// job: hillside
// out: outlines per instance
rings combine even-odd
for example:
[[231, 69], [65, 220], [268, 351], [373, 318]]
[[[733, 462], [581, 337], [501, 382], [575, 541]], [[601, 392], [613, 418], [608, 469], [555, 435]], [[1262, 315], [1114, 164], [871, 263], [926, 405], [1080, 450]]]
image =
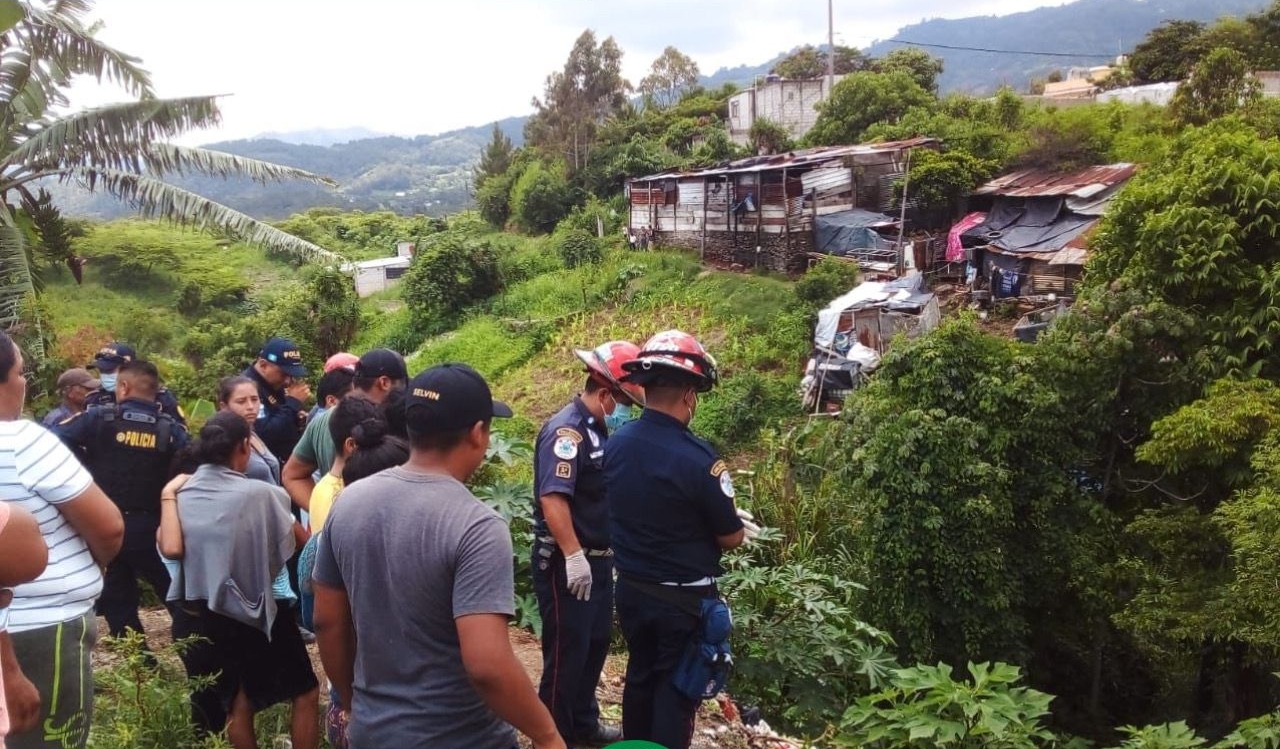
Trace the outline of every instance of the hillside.
[[[1118, 53], [1130, 50], [1152, 29], [1168, 19], [1211, 21], [1223, 16], [1248, 14], [1270, 5], [1267, 0], [1079, 0], [1073, 3], [1003, 16], [989, 16], [960, 19], [932, 19], [900, 29], [894, 38], [911, 42], [992, 49], [1097, 54], [1075, 58], [1063, 58], [930, 48], [929, 52], [946, 62], [939, 84], [943, 92], [991, 93], [1005, 84], [1024, 91], [1031, 79], [1067, 67], [1105, 64]], [[882, 40], [866, 50], [871, 56], [880, 56], [901, 45]]]
[[[366, 210], [392, 210], [401, 214], [445, 215], [470, 205], [471, 167], [490, 138], [492, 123], [443, 133], [410, 138], [387, 136], [316, 145], [269, 139], [235, 140], [206, 144], [211, 149], [298, 167], [334, 178], [341, 186], [336, 192], [309, 184], [285, 183], [265, 188], [251, 181], [208, 178], [175, 180], [176, 184], [261, 218], [280, 219], [316, 206]], [[71, 187], [56, 185], [51, 188], [68, 214], [105, 220], [130, 215], [130, 209], [108, 198], [90, 195]], [[497, 123], [516, 144], [522, 143], [524, 118], [515, 117]], [[335, 139], [341, 136], [324, 130], [285, 136], [297, 139]]]

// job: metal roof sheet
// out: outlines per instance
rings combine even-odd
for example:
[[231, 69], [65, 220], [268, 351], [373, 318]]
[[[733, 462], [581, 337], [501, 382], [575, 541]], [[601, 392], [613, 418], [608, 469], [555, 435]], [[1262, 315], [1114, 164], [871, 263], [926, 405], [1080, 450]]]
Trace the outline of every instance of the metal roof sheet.
[[994, 195], [1012, 197], [1043, 197], [1066, 196], [1081, 198], [1089, 198], [1130, 179], [1136, 171], [1137, 165], [1129, 163], [1119, 163], [1103, 166], [1093, 166], [1076, 172], [1066, 173], [1032, 169], [1003, 175], [975, 189], [973, 195]]
[[752, 173], [819, 164], [861, 154], [885, 153], [940, 143], [936, 138], [922, 137], [907, 140], [843, 146], [826, 146], [792, 151], [782, 154], [750, 157], [726, 163], [716, 167], [689, 171], [671, 170], [641, 177], [632, 178], [631, 182], [642, 182], [666, 179], [746, 173]]

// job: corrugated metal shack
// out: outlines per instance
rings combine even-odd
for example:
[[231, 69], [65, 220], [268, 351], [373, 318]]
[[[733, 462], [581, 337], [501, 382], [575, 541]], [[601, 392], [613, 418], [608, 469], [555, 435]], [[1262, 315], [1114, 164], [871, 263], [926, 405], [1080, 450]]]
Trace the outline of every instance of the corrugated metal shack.
[[670, 171], [629, 180], [627, 187], [630, 207], [629, 226], [634, 233], [649, 228], [657, 245], [679, 247], [698, 251], [706, 262], [764, 268], [792, 274], [804, 271], [814, 246], [813, 223], [818, 216], [859, 208], [880, 211], [893, 205], [893, 183], [902, 175], [911, 149], [938, 147], [937, 139], [920, 138], [912, 140], [849, 146], [822, 147], [738, 160], [713, 168], [686, 172]]
[[1052, 293], [1072, 295], [1087, 258], [1088, 239], [1112, 199], [1137, 170], [1136, 164], [1123, 163], [1090, 167], [1070, 174], [1038, 170], [1023, 170], [996, 178], [972, 192], [970, 208], [986, 213], [978, 224], [969, 226], [962, 223], [953, 228], [960, 245], [969, 250], [978, 275], [976, 288], [990, 288], [994, 297], [1028, 296]]

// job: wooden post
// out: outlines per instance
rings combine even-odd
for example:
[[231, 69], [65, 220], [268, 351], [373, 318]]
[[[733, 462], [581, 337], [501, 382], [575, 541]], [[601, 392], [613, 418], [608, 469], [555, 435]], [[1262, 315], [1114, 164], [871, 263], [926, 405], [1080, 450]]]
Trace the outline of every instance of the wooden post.
[[700, 250], [700, 256], [701, 260], [705, 261], [708, 227], [707, 229], [708, 217], [708, 202], [709, 198], [708, 191], [708, 179], [705, 175], [703, 178], [703, 204], [702, 227], [702, 232]]
[[785, 166], [783, 169], [782, 188], [782, 203], [784, 211], [784, 226], [785, 244], [787, 256], [787, 261], [789, 264], [792, 251], [790, 228], [789, 204], [787, 192], [787, 184], [788, 170]]
[[905, 217], [907, 208], [912, 150], [908, 149], [907, 151], [904, 174], [904, 181], [902, 197], [902, 204], [900, 214], [900, 226], [897, 251], [898, 258], [897, 263], [897, 274], [900, 278], [904, 272], [904, 261], [903, 244], [905, 232]]

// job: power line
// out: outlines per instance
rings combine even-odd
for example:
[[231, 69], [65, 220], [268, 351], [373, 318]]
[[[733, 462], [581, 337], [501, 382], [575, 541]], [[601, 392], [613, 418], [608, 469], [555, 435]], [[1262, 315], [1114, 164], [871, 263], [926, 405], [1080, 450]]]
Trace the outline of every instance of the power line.
[[889, 39], [888, 42], [913, 46], [962, 51], [969, 51], [1002, 54], [1052, 57], [1075, 58], [1085, 57], [1092, 58], [1112, 58], [1116, 55], [1110, 54], [1048, 52], [1013, 50], [1005, 50], [915, 42], [898, 39]]

